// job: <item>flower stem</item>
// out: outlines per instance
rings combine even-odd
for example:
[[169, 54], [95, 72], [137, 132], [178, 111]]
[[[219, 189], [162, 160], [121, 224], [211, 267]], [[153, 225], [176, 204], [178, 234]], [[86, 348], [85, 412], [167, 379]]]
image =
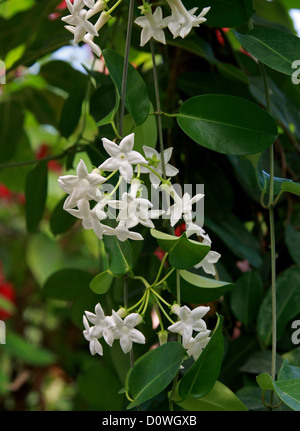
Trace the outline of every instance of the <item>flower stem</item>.
[[161, 264], [156, 277], [154, 282], [153, 282], [152, 286], [155, 286], [158, 281], [164, 266], [166, 260], [169, 254], [170, 253], [166, 252], [161, 262]]
[[151, 53], [152, 57], [153, 71], [153, 75], [155, 91], [156, 105], [156, 110], [158, 111], [157, 120], [159, 142], [161, 157], [161, 163], [162, 167], [163, 177], [166, 181], [167, 176], [166, 175], [166, 170], [164, 156], [163, 134], [162, 131], [162, 122], [160, 113], [161, 111], [160, 100], [159, 89], [157, 71], [155, 56], [155, 51], [153, 38], [151, 38], [150, 41]]

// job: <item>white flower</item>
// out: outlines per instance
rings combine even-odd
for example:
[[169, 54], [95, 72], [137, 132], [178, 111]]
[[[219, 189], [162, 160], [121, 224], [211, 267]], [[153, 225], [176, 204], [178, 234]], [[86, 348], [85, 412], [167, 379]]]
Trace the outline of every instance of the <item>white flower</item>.
[[178, 37], [185, 38], [189, 33], [193, 27], [199, 27], [201, 23], [205, 22], [207, 20], [204, 17], [210, 9], [210, 7], [205, 7], [197, 17], [195, 13], [198, 8], [198, 6], [188, 11], [183, 4], [181, 0], [167, 0], [168, 3], [172, 11], [172, 18], [168, 24], [169, 29], [173, 35], [174, 38]]
[[93, 229], [93, 230], [99, 239], [103, 239], [103, 234], [110, 235], [114, 235], [114, 229], [108, 226], [101, 224], [100, 220], [106, 219], [106, 212], [102, 211], [101, 206], [97, 208], [97, 204], [91, 211], [89, 201], [84, 198], [79, 200], [77, 205], [79, 209], [66, 209], [70, 214], [82, 220], [82, 224], [84, 229], [88, 230]]
[[[194, 221], [189, 221], [187, 222], [186, 223], [186, 236], [189, 237], [194, 234], [203, 238], [204, 240], [204, 238], [209, 241], [210, 241], [210, 239], [208, 235], [206, 234], [205, 230], [196, 223], [192, 222]], [[210, 243], [207, 243], [207, 245], [210, 245]]]
[[172, 206], [167, 209], [166, 215], [169, 215], [171, 219], [171, 226], [173, 226], [183, 217], [186, 223], [190, 223], [192, 220], [192, 205], [194, 204], [204, 197], [204, 194], [197, 194], [191, 198], [188, 192], [184, 193], [182, 199], [176, 192], [171, 194], [175, 202]]
[[139, 223], [145, 224], [148, 219], [150, 218], [149, 214], [149, 210], [153, 205], [149, 200], [142, 198], [137, 198], [130, 193], [125, 192], [122, 196], [122, 200], [112, 200], [108, 202], [108, 206], [109, 205], [120, 210], [117, 219], [119, 221], [125, 221], [124, 226], [131, 228], [135, 226]]
[[[77, 43], [83, 40], [84, 36], [88, 33], [94, 36], [98, 36], [98, 32], [94, 25], [90, 23], [87, 19], [87, 10], [83, 9], [84, 3], [80, 0], [74, 0], [74, 4], [71, 3], [70, 0], [67, 0], [67, 6], [71, 14], [62, 18], [62, 20], [68, 24], [73, 27], [74, 33], [74, 43]], [[65, 27], [71, 32], [70, 26]]]
[[[143, 150], [145, 155], [148, 160], [148, 165], [156, 172], [161, 176], [163, 175], [162, 159], [162, 155], [156, 150], [150, 147], [144, 145]], [[163, 155], [166, 173], [167, 177], [172, 177], [178, 174], [179, 170], [168, 163], [171, 157], [173, 148], [171, 147], [164, 150]], [[141, 173], [149, 173], [149, 178], [153, 186], [156, 188], [160, 185], [160, 178], [148, 169], [142, 166], [141, 169]]]
[[95, 308], [95, 314], [85, 310], [85, 314], [90, 323], [91, 323], [95, 326], [92, 329], [92, 336], [98, 339], [103, 337], [106, 342], [109, 346], [112, 346], [114, 339], [113, 330], [114, 324], [113, 320], [111, 316], [105, 316], [102, 308], [100, 304], [98, 303]]
[[123, 220], [121, 220], [118, 225], [114, 230], [114, 233], [119, 240], [123, 242], [127, 240], [127, 239], [136, 240], [143, 240], [143, 236], [139, 233], [130, 231], [126, 225], [126, 222]]
[[[216, 273], [215, 269], [214, 264], [217, 263], [221, 255], [220, 253], [210, 250], [203, 260], [199, 263], [195, 265], [195, 268], [199, 268], [202, 267], [205, 272], [209, 274], [215, 275]], [[206, 238], [205, 237], [202, 243], [202, 244], [207, 245], [211, 245], [211, 240]]]
[[107, 152], [111, 157], [109, 158], [98, 167], [102, 170], [113, 171], [118, 170], [125, 180], [129, 183], [131, 180], [133, 175], [133, 171], [132, 164], [147, 164], [147, 163], [143, 156], [138, 152], [133, 150], [134, 142], [134, 132], [122, 139], [119, 145], [105, 138], [102, 139], [103, 145]]
[[132, 313], [127, 316], [124, 320], [120, 318], [118, 314], [113, 310], [112, 312], [112, 316], [114, 320], [115, 325], [114, 331], [114, 335], [115, 339], [119, 339], [121, 347], [124, 353], [127, 353], [132, 350], [132, 344], [133, 342], [141, 344], [145, 344], [145, 338], [143, 334], [139, 330], [135, 329], [135, 326], [141, 323], [142, 319], [138, 313]]
[[210, 309], [210, 307], [202, 306], [197, 307], [192, 310], [186, 306], [187, 305], [180, 307], [176, 304], [172, 306], [171, 311], [175, 314], [179, 316], [180, 320], [168, 327], [168, 330], [172, 332], [179, 333], [183, 338], [183, 346], [186, 348], [194, 331], [206, 331], [207, 329], [205, 321], [202, 319]]
[[58, 177], [58, 182], [63, 191], [71, 195], [66, 199], [63, 209], [72, 208], [76, 205], [79, 200], [85, 198], [97, 201], [100, 193], [97, 186], [105, 181], [105, 178], [100, 175], [96, 169], [90, 175], [88, 172], [85, 163], [81, 159], [77, 167], [77, 175], [67, 175]]
[[187, 353], [189, 356], [193, 356], [194, 360], [196, 361], [208, 343], [210, 339], [209, 334], [210, 336], [210, 332], [211, 331], [207, 330], [198, 333], [195, 338], [191, 337], [186, 347], [187, 349]]
[[83, 316], [83, 322], [85, 329], [83, 332], [83, 334], [86, 340], [90, 343], [89, 345], [90, 351], [92, 355], [99, 354], [101, 357], [103, 354], [103, 350], [102, 346], [98, 340], [93, 334], [94, 327], [90, 327], [87, 319], [86, 316]]
[[153, 15], [150, 8], [147, 12], [145, 11], [145, 15], [137, 18], [134, 22], [142, 28], [140, 46], [144, 46], [152, 37], [159, 42], [166, 44], [165, 34], [164, 33], [163, 28], [167, 27], [169, 18], [163, 18], [162, 11], [161, 7], [157, 7]]

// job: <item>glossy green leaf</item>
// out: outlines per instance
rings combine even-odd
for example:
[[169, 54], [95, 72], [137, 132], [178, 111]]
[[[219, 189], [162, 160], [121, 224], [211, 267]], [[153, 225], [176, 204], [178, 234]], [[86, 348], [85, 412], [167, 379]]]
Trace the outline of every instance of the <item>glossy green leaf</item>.
[[66, 197], [64, 196], [57, 204], [52, 211], [49, 222], [51, 231], [54, 235], [58, 235], [64, 233], [70, 229], [76, 222], [76, 218], [69, 213], [63, 209], [63, 207]]
[[46, 281], [43, 287], [43, 291], [47, 298], [62, 300], [67, 301], [74, 300], [78, 296], [79, 296], [84, 289], [88, 289], [88, 287], [93, 277], [87, 272], [83, 270], [67, 268], [58, 271], [52, 274]]
[[284, 74], [292, 76], [295, 71], [292, 65], [294, 61], [298, 59], [300, 47], [300, 39], [296, 36], [290, 33], [269, 27], [259, 27], [261, 28], [256, 28], [245, 34], [234, 32], [235, 35], [241, 44], [243, 48], [263, 63], [271, 68], [276, 70]]
[[23, 135], [23, 131], [24, 115], [21, 108], [17, 103], [13, 102], [9, 102], [5, 103], [0, 103], [0, 116], [1, 120], [0, 137], [0, 162], [3, 163], [7, 162], [14, 156], [17, 146]]
[[86, 85], [76, 85], [71, 91], [68, 97], [65, 101], [63, 106], [59, 123], [58, 127], [63, 137], [68, 138], [75, 130], [78, 125], [81, 116], [82, 110], [82, 105], [84, 101], [86, 93]]
[[300, 266], [300, 246], [299, 248], [300, 240], [300, 232], [297, 231], [293, 226], [289, 224], [289, 225], [286, 226], [285, 233], [285, 242], [287, 246], [290, 255], [296, 264]]
[[209, 149], [223, 154], [238, 155], [243, 155], [254, 154], [263, 151], [273, 144], [277, 136], [277, 125], [271, 116], [264, 110], [254, 103], [236, 96], [224, 95], [218, 95], [203, 95], [194, 97], [189, 99], [181, 105], [177, 121], [182, 130], [192, 139], [199, 144]]
[[190, 411], [246, 411], [248, 410], [244, 403], [226, 386], [224, 384], [217, 380], [215, 384], [209, 393], [202, 397], [197, 399], [193, 398], [188, 398], [184, 400], [180, 400], [181, 397], [175, 398], [175, 403], [185, 410]]
[[231, 293], [231, 308], [237, 319], [239, 320], [247, 326], [256, 318], [257, 314], [257, 309], [259, 308], [263, 294], [263, 286], [262, 279], [256, 271], [249, 271], [244, 274], [236, 281], [235, 288]]
[[208, 394], [212, 390], [219, 375], [223, 357], [224, 341], [223, 343], [222, 325], [223, 317], [218, 314], [218, 320], [208, 345], [206, 346], [197, 360], [182, 378], [179, 387], [179, 395], [184, 399], [192, 397], [193, 398], [200, 398]]
[[166, 388], [175, 376], [186, 354], [185, 350], [179, 342], [171, 341], [156, 348], [148, 352], [139, 358], [135, 363], [134, 367], [129, 372], [127, 379], [127, 389], [134, 400], [133, 402], [129, 404], [128, 408], [132, 408], [154, 397]]
[[91, 284], [90, 282], [90, 287], [92, 291], [98, 294], [103, 294], [107, 292], [111, 286], [112, 283], [114, 279], [113, 275], [107, 271], [105, 271], [100, 273], [92, 279]]
[[280, 368], [278, 375], [278, 380], [298, 379], [300, 379], [300, 368], [290, 365], [287, 360], [284, 360]]
[[[129, 65], [127, 83], [126, 92], [125, 105], [136, 125], [141, 125], [147, 118], [150, 108], [150, 99], [149, 99], [147, 87], [138, 71], [130, 64]], [[102, 53], [111, 77], [120, 95], [121, 95], [123, 68], [124, 58], [116, 52], [106, 48]]]
[[[200, 5], [204, 7], [212, 5], [211, 9], [206, 16], [207, 20], [207, 25], [215, 27], [235, 27], [245, 23], [250, 19], [254, 12], [253, 8], [253, 4], [251, 0], [214, 0], [213, 4], [208, 2]], [[195, 3], [190, 2], [191, 7]]]
[[256, 377], [256, 380], [261, 389], [265, 391], [266, 390], [273, 390], [273, 385], [271, 376], [267, 373], [262, 373]]
[[26, 216], [26, 224], [28, 232], [32, 233], [36, 232], [39, 224], [43, 216], [45, 208], [47, 196], [48, 182], [48, 170], [47, 163], [43, 162], [37, 164], [27, 175], [26, 181], [25, 192], [26, 206], [25, 204]]
[[5, 351], [10, 354], [10, 355], [19, 359], [27, 365], [32, 366], [38, 366], [42, 367], [51, 365], [55, 360], [55, 356], [52, 352], [47, 349], [43, 347], [38, 346], [28, 341], [23, 337], [13, 331], [9, 330], [6, 335], [6, 340]]
[[285, 182], [281, 184], [281, 190], [285, 192], [289, 192], [298, 196], [300, 196], [300, 183], [292, 182]]
[[130, 243], [128, 240], [123, 242], [119, 241], [116, 237], [112, 236], [104, 236], [103, 239], [104, 245], [109, 257], [109, 269], [113, 274], [118, 276], [126, 274], [133, 266], [134, 262], [134, 257]]
[[[300, 292], [300, 267], [290, 267], [280, 274], [277, 279], [276, 297], [277, 309], [277, 338], [280, 339], [288, 322], [299, 314]], [[271, 292], [271, 288], [269, 288], [262, 302], [258, 312], [257, 323], [258, 336], [263, 343], [267, 346], [271, 343], [272, 335], [272, 308], [271, 304], [272, 300]]]
[[[180, 283], [181, 297], [182, 301], [186, 302], [195, 303], [204, 303], [208, 302], [213, 301], [219, 298], [226, 292], [231, 290], [234, 286], [232, 283], [223, 282], [212, 278], [208, 278], [186, 270], [180, 270]], [[176, 277], [174, 273], [168, 277], [168, 285], [173, 293], [176, 295]]]
[[158, 243], [164, 250], [169, 252], [169, 261], [172, 266], [178, 269], [187, 269], [192, 267], [201, 261], [202, 261], [209, 251], [210, 247], [201, 243], [200, 242], [188, 239], [185, 233], [184, 233], [179, 237], [163, 233], [154, 229], [151, 229], [151, 235], [156, 238]]

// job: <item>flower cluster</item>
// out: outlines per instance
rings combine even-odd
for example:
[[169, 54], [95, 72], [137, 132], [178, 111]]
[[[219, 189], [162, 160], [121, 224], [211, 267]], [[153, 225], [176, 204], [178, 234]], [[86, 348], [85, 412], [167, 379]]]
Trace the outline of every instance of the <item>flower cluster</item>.
[[[143, 0], [143, 6], [140, 7], [143, 16], [136, 18], [135, 23], [142, 28], [140, 45], [144, 46], [152, 37], [157, 41], [161, 43], [166, 44], [164, 29], [168, 28], [174, 38], [180, 37], [184, 38], [189, 34], [193, 27], [198, 27], [206, 20], [205, 16], [211, 8], [209, 7], [204, 8], [199, 15], [195, 15], [198, 7], [188, 10], [186, 9], [181, 0], [166, 0], [171, 10], [171, 15], [163, 18], [162, 8], [159, 5], [152, 14], [151, 4]], [[65, 0], [70, 14], [61, 19], [66, 23], [65, 28], [74, 35], [74, 43], [84, 42], [88, 44], [97, 56], [101, 57], [101, 49], [94, 41], [95, 37], [99, 36], [99, 31], [111, 18], [111, 14], [122, 0], [118, 0], [109, 10], [107, 7], [108, 0], [74, 0], [73, 3], [69, 0]], [[98, 13], [101, 13], [94, 25], [88, 20]]]
[[197, 17], [195, 14], [198, 8], [198, 6], [188, 11], [183, 4], [181, 0], [166, 0], [171, 10], [171, 15], [163, 18], [162, 8], [160, 6], [155, 9], [154, 13], [152, 13], [151, 5], [147, 3], [143, 2], [143, 6], [140, 8], [144, 16], [138, 17], [134, 22], [142, 28], [140, 45], [143, 46], [153, 37], [157, 41], [166, 45], [166, 40], [164, 32], [164, 28], [168, 28], [174, 38], [180, 37], [184, 38], [189, 34], [193, 27], [199, 27], [202, 23], [206, 21], [205, 15], [209, 12], [210, 7], [205, 7]]
[[[126, 316], [123, 321], [122, 317], [124, 313], [126, 314], [125, 310], [121, 308], [118, 312], [112, 311], [112, 316], [105, 316], [104, 312], [100, 304], [98, 303], [95, 308], [95, 314], [88, 311], [86, 311], [83, 317], [84, 330], [83, 335], [89, 343], [90, 351], [92, 355], [98, 354], [102, 356], [103, 354], [103, 348], [98, 339], [104, 338], [105, 342], [111, 347], [115, 339], [120, 341], [120, 345], [124, 353], [131, 351], [133, 342], [141, 344], [145, 344], [145, 336], [138, 330], [134, 327], [142, 322], [142, 317], [137, 313], [132, 313]], [[90, 321], [93, 326], [88, 325]]]

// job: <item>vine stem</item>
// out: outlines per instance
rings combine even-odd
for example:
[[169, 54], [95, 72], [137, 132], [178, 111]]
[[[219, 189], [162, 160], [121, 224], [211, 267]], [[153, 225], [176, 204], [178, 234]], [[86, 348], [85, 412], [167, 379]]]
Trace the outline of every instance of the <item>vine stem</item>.
[[153, 74], [155, 93], [156, 104], [157, 116], [157, 120], [158, 132], [159, 142], [161, 157], [161, 162], [164, 181], [167, 177], [166, 174], [166, 170], [164, 156], [164, 148], [163, 139], [162, 126], [161, 113], [160, 115], [161, 109], [160, 103], [159, 86], [158, 79], [156, 62], [155, 57], [155, 50], [153, 38], [151, 38], [150, 41], [150, 45], [152, 58], [153, 70]]
[[119, 135], [122, 136], [123, 134], [123, 125], [124, 121], [125, 103], [126, 94], [129, 60], [129, 55], [131, 40], [132, 29], [133, 23], [134, 0], [130, 0], [129, 5], [128, 19], [125, 50], [124, 60], [122, 80], [121, 93], [120, 99], [119, 130]]

